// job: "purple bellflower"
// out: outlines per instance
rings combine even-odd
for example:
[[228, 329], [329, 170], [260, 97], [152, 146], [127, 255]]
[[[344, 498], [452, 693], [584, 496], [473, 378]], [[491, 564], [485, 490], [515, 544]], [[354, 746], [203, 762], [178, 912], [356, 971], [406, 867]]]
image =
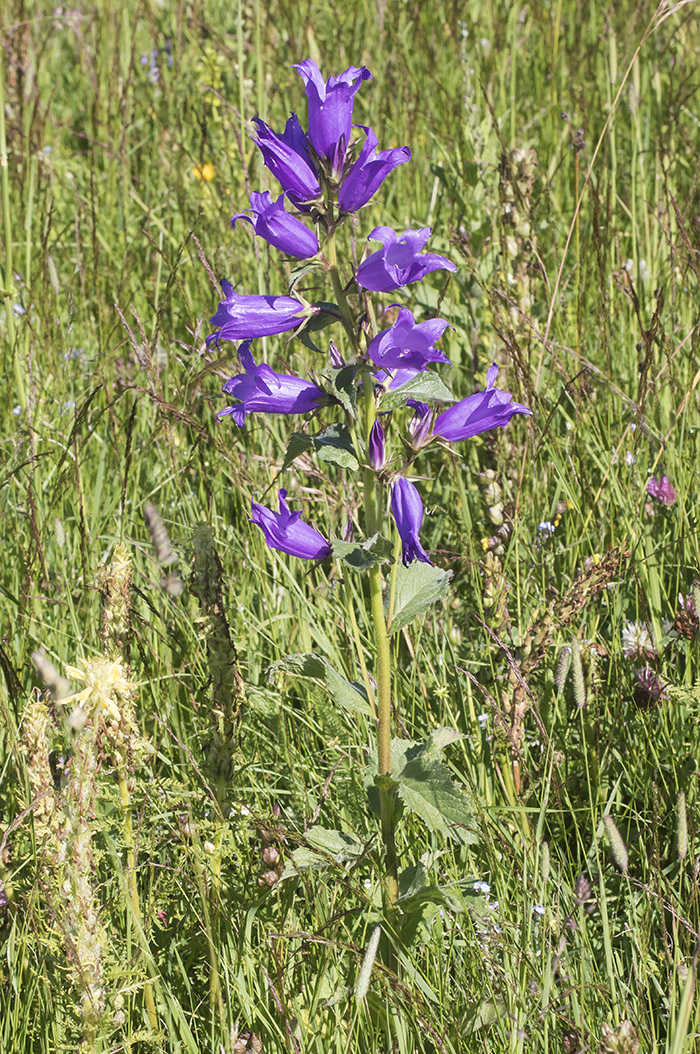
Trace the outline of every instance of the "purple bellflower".
[[431, 270], [446, 269], [454, 273], [457, 269], [456, 265], [445, 257], [432, 253], [420, 253], [431, 234], [431, 228], [409, 229], [399, 235], [389, 227], [379, 226], [370, 233], [368, 240], [380, 241], [383, 248], [372, 254], [360, 264], [356, 277], [358, 285], [373, 292], [388, 292], [423, 279]]
[[381, 423], [376, 419], [369, 434], [368, 447], [368, 460], [369, 464], [374, 471], [380, 471], [386, 466], [385, 434]]
[[445, 410], [436, 419], [433, 430], [434, 434], [450, 442], [454, 442], [470, 438], [485, 431], [507, 425], [513, 416], [517, 414], [532, 415], [532, 410], [512, 400], [512, 394], [493, 388], [498, 372], [498, 366], [493, 362], [487, 373], [487, 386], [485, 390], [471, 395]]
[[338, 203], [343, 212], [352, 213], [364, 206], [374, 195], [386, 177], [395, 168], [411, 159], [411, 151], [407, 146], [394, 148], [384, 151], [377, 151], [377, 137], [369, 127], [358, 125], [366, 134], [366, 138], [358, 158], [343, 181], [338, 194]]
[[414, 408], [414, 414], [408, 425], [408, 431], [410, 438], [410, 444], [414, 450], [418, 450], [429, 443], [432, 438], [432, 423], [433, 411], [428, 403], [408, 399], [406, 405]]
[[308, 104], [309, 139], [316, 153], [330, 162], [332, 174], [337, 178], [341, 174], [351, 133], [354, 97], [362, 82], [372, 77], [367, 67], [357, 68], [352, 66], [342, 73], [325, 81], [313, 59], [307, 59], [295, 66], [304, 81]]
[[[286, 212], [284, 205], [284, 192], [273, 202], [270, 192], [250, 194], [250, 209], [233, 216], [231, 223], [235, 230], [237, 220], [245, 220], [252, 224], [256, 234], [287, 255], [300, 259], [311, 258], [319, 252], [319, 244], [315, 234], [307, 228], [303, 222]], [[254, 214], [249, 217], [248, 212]]]
[[262, 529], [267, 546], [290, 555], [309, 560], [322, 560], [330, 556], [332, 550], [325, 538], [311, 526], [302, 521], [300, 512], [291, 512], [286, 501], [287, 491], [281, 488], [278, 493], [280, 511], [277, 513], [266, 507], [253, 502], [251, 521]]
[[391, 502], [392, 513], [402, 542], [402, 553], [403, 563], [407, 566], [415, 559], [428, 563], [432, 563], [420, 542], [419, 534], [423, 518], [423, 505], [418, 491], [414, 484], [404, 477], [399, 476], [395, 480], [392, 487]]
[[676, 501], [677, 493], [676, 489], [666, 475], [662, 475], [659, 477], [651, 476], [647, 483], [646, 491], [651, 497], [665, 505], [670, 506]]
[[373, 375], [375, 382], [385, 390], [392, 390], [397, 388], [411, 380], [420, 373], [424, 371], [420, 369], [401, 368], [392, 371], [380, 370]]
[[221, 327], [218, 333], [213, 334], [206, 338], [207, 344], [216, 343], [221, 339], [234, 341], [278, 334], [297, 327], [308, 317], [318, 312], [318, 307], [308, 307], [298, 300], [290, 297], [237, 294], [229, 282], [222, 280], [221, 284], [225, 295], [215, 314], [210, 320], [215, 325]]
[[252, 412], [259, 412], [283, 414], [303, 414], [316, 409], [320, 403], [329, 401], [327, 395], [316, 385], [299, 377], [275, 373], [266, 363], [256, 364], [250, 351], [250, 341], [246, 341], [237, 349], [245, 372], [229, 379], [223, 386], [223, 391], [240, 401], [236, 404], [225, 408], [217, 414], [218, 419], [230, 414], [238, 426], [243, 426], [246, 414]]
[[431, 362], [450, 363], [443, 352], [434, 347], [434, 343], [439, 340], [449, 324], [445, 319], [435, 318], [417, 324], [411, 311], [406, 308], [401, 308], [393, 325], [380, 333], [369, 343], [368, 355], [376, 365], [383, 369], [398, 370], [422, 370]]
[[254, 140], [262, 152], [265, 165], [269, 168], [284, 190], [288, 192], [295, 203], [311, 201], [319, 197], [321, 191], [316, 172], [307, 149], [307, 140], [296, 114], [292, 114], [287, 123], [283, 133], [277, 134], [260, 118], [253, 119], [257, 126], [258, 138]]

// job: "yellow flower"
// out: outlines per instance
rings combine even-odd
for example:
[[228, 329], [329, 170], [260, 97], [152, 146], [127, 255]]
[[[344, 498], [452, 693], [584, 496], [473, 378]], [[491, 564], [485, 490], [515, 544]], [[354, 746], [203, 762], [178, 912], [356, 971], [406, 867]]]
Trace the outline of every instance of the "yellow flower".
[[597, 552], [592, 555], [591, 559], [592, 563], [596, 566], [600, 564], [601, 560], [601, 554]]
[[86, 686], [82, 691], [62, 700], [62, 705], [67, 706], [71, 704], [80, 709], [86, 717], [91, 716], [94, 720], [105, 715], [119, 722], [120, 716], [118, 700], [129, 696], [135, 687], [127, 680], [121, 658], [111, 659], [101, 656], [93, 659], [81, 660], [82, 669], [66, 665], [66, 672], [71, 679], [82, 683]]
[[203, 180], [207, 182], [211, 181], [215, 175], [215, 171], [213, 167], [209, 162], [202, 165], [198, 165], [193, 169], [193, 173], [196, 179], [199, 181]]
[[481, 539], [481, 545], [484, 552], [488, 551], [490, 541], [490, 537], [485, 537]]

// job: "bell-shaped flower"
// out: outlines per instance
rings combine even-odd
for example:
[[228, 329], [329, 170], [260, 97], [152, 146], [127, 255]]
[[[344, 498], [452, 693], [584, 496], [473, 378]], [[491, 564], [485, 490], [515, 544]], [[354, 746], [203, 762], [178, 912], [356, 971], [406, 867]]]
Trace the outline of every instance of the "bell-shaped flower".
[[384, 390], [392, 390], [402, 386], [423, 371], [419, 369], [402, 368], [391, 371], [381, 370], [373, 374], [374, 382]]
[[392, 485], [391, 504], [392, 513], [402, 542], [402, 556], [403, 562], [406, 566], [415, 559], [428, 563], [432, 563], [420, 542], [419, 534], [423, 519], [423, 505], [418, 491], [414, 484], [405, 478], [398, 476]]
[[238, 426], [243, 426], [247, 413], [256, 412], [283, 414], [304, 414], [316, 409], [321, 403], [328, 402], [328, 395], [316, 385], [299, 377], [275, 373], [266, 363], [256, 364], [250, 351], [250, 341], [246, 341], [239, 347], [239, 356], [245, 372], [229, 379], [223, 386], [223, 392], [240, 401], [236, 404], [225, 408], [217, 414], [218, 419], [230, 414]]
[[498, 366], [493, 362], [487, 373], [487, 386], [485, 390], [467, 397], [439, 414], [433, 427], [433, 434], [451, 442], [464, 440], [491, 429], [506, 426], [513, 416], [517, 414], [532, 415], [532, 410], [514, 401], [512, 394], [496, 389], [494, 385], [498, 372]]
[[300, 259], [312, 257], [319, 252], [319, 244], [315, 234], [307, 228], [302, 221], [286, 212], [284, 205], [284, 192], [273, 202], [270, 192], [250, 194], [250, 209], [234, 215], [231, 222], [234, 229], [238, 220], [245, 220], [252, 224], [256, 234], [287, 255]]
[[290, 193], [295, 203], [312, 201], [320, 196], [320, 186], [315, 169], [307, 148], [307, 139], [296, 114], [292, 114], [287, 123], [283, 133], [277, 134], [260, 118], [253, 119], [257, 126], [258, 138], [254, 140], [262, 152], [265, 165], [269, 168], [284, 190]]
[[295, 66], [304, 81], [308, 104], [309, 139], [316, 153], [330, 162], [332, 174], [337, 177], [341, 174], [351, 133], [354, 97], [362, 82], [372, 77], [367, 67], [357, 68], [352, 66], [342, 73], [325, 81], [313, 59], [307, 59]]
[[262, 529], [268, 547], [302, 559], [313, 560], [322, 560], [330, 556], [332, 550], [325, 538], [310, 525], [302, 521], [300, 512], [291, 512], [286, 501], [287, 491], [281, 488], [278, 493], [280, 511], [277, 513], [266, 507], [253, 502], [251, 521]]
[[368, 442], [368, 461], [371, 468], [375, 471], [380, 471], [385, 467], [386, 463], [385, 434], [381, 423], [376, 419], [370, 431]]
[[237, 294], [229, 282], [221, 281], [225, 297], [210, 321], [221, 328], [218, 332], [206, 338], [207, 344], [216, 343], [220, 340], [245, 340], [260, 337], [274, 335], [296, 328], [307, 318], [318, 313], [318, 308], [312, 305], [308, 306], [293, 297]]
[[357, 211], [371, 199], [385, 179], [393, 169], [411, 159], [411, 150], [405, 146], [382, 151], [377, 151], [377, 138], [374, 132], [366, 126], [358, 125], [366, 134], [366, 138], [358, 158], [341, 184], [338, 196], [338, 202], [342, 211], [348, 213]]
[[408, 424], [408, 431], [410, 439], [410, 446], [415, 450], [419, 450], [430, 442], [432, 438], [432, 423], [433, 411], [428, 403], [408, 399], [406, 405], [414, 408], [414, 414]]
[[438, 318], [430, 319], [422, 323], [416, 323], [412, 312], [406, 308], [401, 308], [393, 325], [380, 333], [369, 343], [368, 356], [376, 365], [385, 370], [411, 369], [421, 371], [433, 362], [450, 363], [443, 352], [434, 347], [435, 342], [439, 340], [449, 324], [446, 320]]
[[454, 272], [458, 269], [449, 259], [438, 254], [421, 252], [431, 233], [431, 228], [409, 229], [399, 235], [390, 227], [380, 226], [371, 232], [367, 239], [381, 242], [383, 248], [372, 254], [360, 264], [356, 278], [360, 286], [374, 292], [391, 291], [423, 279], [429, 273], [435, 270], [444, 269]]

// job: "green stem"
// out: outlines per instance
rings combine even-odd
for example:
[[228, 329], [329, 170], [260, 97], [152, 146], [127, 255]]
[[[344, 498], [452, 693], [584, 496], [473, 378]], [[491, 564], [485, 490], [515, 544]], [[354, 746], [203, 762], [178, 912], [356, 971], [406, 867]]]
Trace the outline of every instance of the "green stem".
[[[119, 769], [119, 781], [120, 803], [122, 808], [124, 841], [127, 859], [127, 886], [134, 916], [138, 923], [141, 924], [141, 917], [136, 872], [136, 864], [133, 833], [131, 803], [127, 776], [125, 772]], [[159, 1023], [152, 984], [149, 979], [144, 986], [144, 1001], [150, 1026], [154, 1031], [158, 1031]]]

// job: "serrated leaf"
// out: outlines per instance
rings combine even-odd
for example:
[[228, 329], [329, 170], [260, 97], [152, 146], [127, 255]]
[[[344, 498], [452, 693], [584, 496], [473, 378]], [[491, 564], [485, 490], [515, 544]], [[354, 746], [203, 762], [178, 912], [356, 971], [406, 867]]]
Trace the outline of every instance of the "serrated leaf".
[[312, 870], [328, 866], [328, 860], [313, 850], [302, 847], [291, 852], [288, 856], [286, 860], [284, 869], [280, 877], [280, 881], [293, 877], [297, 877], [302, 871]]
[[424, 745], [423, 756], [430, 759], [439, 757], [446, 747], [456, 742], [465, 738], [464, 734], [460, 733], [454, 729], [443, 726], [433, 731], [428, 738]]
[[389, 629], [389, 633], [395, 633], [407, 625], [421, 612], [445, 596], [452, 573], [421, 561], [415, 561], [407, 567], [402, 564], [397, 567], [395, 598], [393, 616]]
[[466, 795], [452, 782], [449, 770], [443, 763], [419, 757], [408, 761], [398, 778], [398, 796], [406, 808], [420, 816], [432, 831], [451, 837], [462, 844], [470, 844], [477, 840], [476, 834], [467, 827], [473, 820], [473, 815]]
[[354, 570], [363, 571], [384, 562], [394, 563], [392, 542], [378, 534], [361, 543], [347, 542], [340, 540], [332, 540], [331, 544], [334, 556], [342, 561]]
[[395, 409], [405, 405], [410, 398], [420, 402], [447, 402], [451, 403], [456, 401], [454, 396], [437, 374], [429, 370], [424, 370], [411, 380], [396, 388], [385, 391], [381, 397], [379, 405], [382, 412]]
[[298, 677], [316, 679], [324, 681], [333, 700], [336, 704], [349, 713], [371, 715], [371, 710], [364, 687], [356, 682], [349, 682], [340, 674], [320, 655], [312, 653], [291, 654], [271, 664], [267, 671], [268, 679], [272, 680], [278, 672], [285, 672]]
[[332, 392], [352, 419], [357, 417], [357, 392], [355, 386], [355, 380], [358, 368], [354, 365], [347, 365], [337, 369], [331, 370], [328, 375]]
[[290, 439], [281, 470], [286, 470], [296, 457], [311, 450], [315, 452], [320, 461], [335, 464], [353, 471], [357, 471], [359, 464], [349, 431], [345, 425], [340, 423], [333, 423], [316, 436], [305, 433], [293, 433]]
[[364, 849], [363, 843], [353, 834], [331, 829], [327, 829], [321, 826], [313, 826], [307, 831], [305, 836], [306, 840], [313, 849], [326, 853], [340, 863], [355, 860], [362, 856]]

